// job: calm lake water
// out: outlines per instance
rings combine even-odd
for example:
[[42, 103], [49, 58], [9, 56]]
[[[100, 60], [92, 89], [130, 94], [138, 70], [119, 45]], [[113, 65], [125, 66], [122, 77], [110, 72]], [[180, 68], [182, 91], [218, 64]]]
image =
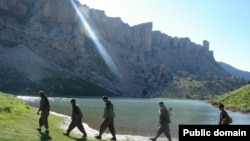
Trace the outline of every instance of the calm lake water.
[[[115, 114], [115, 126], [118, 134], [126, 134], [148, 136], [153, 136], [157, 130], [157, 126], [159, 115], [159, 109], [158, 102], [163, 101], [168, 108], [172, 107], [171, 123], [170, 125], [172, 137], [178, 137], [178, 128], [179, 124], [217, 124], [219, 117], [219, 110], [211, 105], [203, 101], [193, 100], [184, 100], [162, 99], [153, 99], [131, 98], [110, 98], [109, 100], [114, 104]], [[85, 98], [76, 98], [77, 102], [81, 109], [84, 115], [83, 122], [87, 123], [91, 128], [98, 130], [100, 122], [101, 122], [104, 109], [104, 103], [101, 98]], [[71, 116], [71, 109], [70, 98], [50, 98], [51, 110], [58, 113], [67, 115]], [[233, 118], [233, 124], [250, 124], [250, 114], [244, 114], [237, 112], [232, 112], [228, 111], [229, 115]], [[36, 107], [39, 105], [40, 97], [18, 96], [18, 98], [22, 99], [31, 105]]]

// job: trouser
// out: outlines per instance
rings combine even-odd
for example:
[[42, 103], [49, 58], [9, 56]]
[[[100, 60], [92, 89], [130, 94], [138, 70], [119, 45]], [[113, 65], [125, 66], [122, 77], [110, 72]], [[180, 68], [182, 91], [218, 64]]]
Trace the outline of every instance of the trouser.
[[162, 133], [164, 133], [166, 137], [167, 137], [169, 141], [172, 141], [171, 138], [169, 124], [167, 123], [161, 123], [158, 128], [157, 133], [155, 137], [156, 140]]
[[40, 118], [39, 119], [39, 125], [40, 127], [45, 126], [46, 130], [47, 129], [49, 128], [48, 123], [48, 121], [49, 111], [45, 110], [46, 111], [42, 111], [41, 114]]
[[85, 135], [87, 135], [85, 129], [82, 124], [82, 117], [73, 119], [72, 120], [67, 130], [68, 135], [71, 131], [72, 130], [76, 127], [81, 131], [79, 132], [81, 132]]
[[101, 136], [103, 134], [107, 127], [109, 128], [109, 130], [114, 138], [116, 137], [115, 132], [114, 124], [114, 120], [113, 117], [111, 121], [110, 122], [110, 118], [104, 118], [102, 121], [101, 126], [100, 124], [99, 136]]

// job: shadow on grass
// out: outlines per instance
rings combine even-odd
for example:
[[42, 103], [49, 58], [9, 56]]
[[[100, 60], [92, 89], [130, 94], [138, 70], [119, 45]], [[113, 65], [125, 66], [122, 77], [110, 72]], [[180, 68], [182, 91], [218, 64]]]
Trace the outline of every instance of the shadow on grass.
[[[65, 137], [67, 137], [73, 139], [77, 141], [88, 141], [88, 139], [86, 138], [79, 138], [68, 136], [65, 135]], [[103, 139], [99, 140], [100, 141], [107, 141], [105, 140], [101, 140]]]
[[41, 141], [48, 141], [52, 139], [53, 138], [49, 136], [49, 134], [41, 132], [40, 133], [41, 137]]

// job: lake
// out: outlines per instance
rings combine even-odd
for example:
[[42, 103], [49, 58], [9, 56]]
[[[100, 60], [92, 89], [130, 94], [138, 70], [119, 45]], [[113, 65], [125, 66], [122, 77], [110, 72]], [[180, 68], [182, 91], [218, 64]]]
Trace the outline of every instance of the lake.
[[[108, 98], [114, 104], [115, 114], [115, 126], [117, 134], [125, 134], [147, 136], [153, 136], [157, 129], [158, 120], [159, 116], [159, 109], [158, 102], [163, 101], [168, 108], [172, 107], [171, 122], [170, 126], [172, 137], [178, 137], [178, 128], [179, 124], [218, 124], [219, 114], [219, 110], [210, 104], [203, 101], [195, 100], [182, 100], [172, 99], [150, 98], [145, 99], [143, 98]], [[80, 107], [84, 115], [83, 122], [87, 123], [91, 128], [98, 130], [101, 122], [105, 104], [103, 102], [101, 97], [82, 97], [80, 98], [76, 98], [77, 103]], [[72, 108], [70, 102], [71, 98], [49, 97], [50, 102], [51, 106], [51, 111], [70, 116]], [[233, 124], [250, 124], [250, 114], [245, 114], [237, 112], [228, 111], [229, 115], [233, 118]], [[39, 105], [40, 97], [18, 96], [18, 97], [34, 107], [38, 107]]]

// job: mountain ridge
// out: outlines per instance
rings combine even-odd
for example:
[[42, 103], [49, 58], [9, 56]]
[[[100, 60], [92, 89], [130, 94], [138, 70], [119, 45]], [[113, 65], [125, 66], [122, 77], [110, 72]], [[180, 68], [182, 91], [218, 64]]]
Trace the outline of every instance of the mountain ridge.
[[235, 76], [241, 77], [245, 79], [247, 81], [249, 81], [250, 79], [250, 72], [241, 70], [234, 67], [233, 66], [223, 62], [218, 62], [226, 71]]
[[[0, 25], [1, 29], [0, 40], [0, 67], [1, 71], [0, 76], [1, 80], [9, 80], [0, 84], [0, 89], [7, 92], [33, 94], [42, 89], [46, 90], [53, 95], [77, 95], [81, 96], [92, 95], [106, 95], [133, 97], [183, 97], [187, 96], [199, 99], [223, 93], [239, 87], [246, 83], [242, 78], [234, 77], [222, 68], [215, 60], [213, 56], [213, 52], [209, 50], [209, 42], [204, 40], [203, 45], [199, 45], [193, 42], [188, 38], [182, 38], [172, 37], [159, 31], [152, 31], [153, 22], [144, 23], [130, 27], [129, 25], [122, 22], [120, 18], [115, 18], [107, 17], [104, 11], [99, 10], [89, 9], [86, 5], [82, 5], [77, 1], [73, 1], [77, 7], [76, 10], [70, 0], [28, 0], [20, 1], [15, 0], [11, 1], [3, 1], [0, 7]], [[11, 61], [6, 66], [6, 60], [8, 60], [8, 55], [4, 57], [5, 54], [13, 55], [11, 50], [17, 50], [21, 47], [28, 54], [18, 60], [25, 65], [17, 65], [15, 60]], [[112, 62], [117, 68], [117, 74], [115, 75], [108, 63]], [[81, 16], [85, 18], [85, 25], [82, 21]], [[76, 15], [78, 9], [82, 15]], [[32, 70], [40, 70], [37, 72], [32, 74]], [[186, 83], [197, 84], [194, 87]], [[87, 24], [91, 27], [92, 31], [89, 31]], [[92, 34], [96, 35], [96, 38], [91, 37]], [[104, 57], [112, 59], [107, 61]], [[107, 52], [107, 54], [102, 54], [102, 51]], [[34, 60], [34, 56], [40, 58]]]

